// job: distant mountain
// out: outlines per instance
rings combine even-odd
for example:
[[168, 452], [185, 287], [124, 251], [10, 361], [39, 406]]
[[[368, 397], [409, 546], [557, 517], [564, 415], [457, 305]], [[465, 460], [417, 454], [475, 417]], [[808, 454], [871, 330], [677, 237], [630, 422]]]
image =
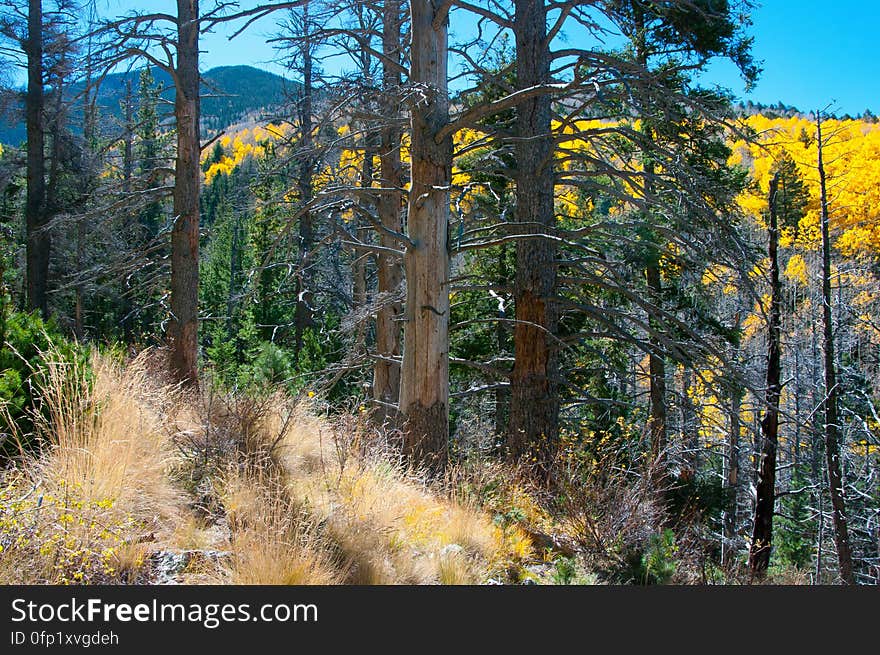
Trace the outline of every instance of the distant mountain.
[[256, 113], [265, 114], [277, 109], [290, 101], [299, 89], [299, 83], [269, 72], [247, 66], [225, 66], [212, 69], [204, 75], [203, 96], [201, 109], [204, 128], [211, 130], [220, 130]]
[[[220, 66], [203, 73], [201, 114], [203, 134], [209, 135], [251, 117], [257, 118], [264, 114], [270, 114], [290, 100], [298, 88], [298, 83], [273, 73], [248, 66]], [[140, 69], [127, 72], [107, 75], [101, 83], [97, 99], [101, 124], [108, 133], [118, 131], [122, 118], [122, 102], [125, 96], [126, 81], [130, 81], [133, 93], [137, 94]], [[25, 141], [26, 135], [22, 111], [11, 110], [8, 116], [0, 118], [0, 143], [17, 145]], [[154, 67], [153, 74], [157, 87], [162, 88], [160, 114], [167, 123], [172, 119], [174, 91], [170, 76], [162, 70]], [[76, 126], [81, 109], [75, 103], [71, 113], [71, 123]], [[74, 97], [82, 91], [83, 85], [73, 85], [69, 97]]]

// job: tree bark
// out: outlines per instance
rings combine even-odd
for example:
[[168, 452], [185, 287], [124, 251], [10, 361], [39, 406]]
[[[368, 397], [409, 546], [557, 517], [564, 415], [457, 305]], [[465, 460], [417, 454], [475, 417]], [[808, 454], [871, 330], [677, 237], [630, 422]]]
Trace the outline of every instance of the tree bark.
[[421, 95], [411, 106], [411, 188], [408, 206], [407, 230], [409, 239], [404, 258], [407, 289], [403, 358], [401, 372], [400, 409], [404, 419], [403, 436], [403, 451], [415, 461], [436, 470], [444, 467], [448, 454], [448, 393], [449, 258], [448, 245], [449, 201], [452, 167], [452, 136], [436, 139], [440, 129], [448, 123], [449, 109], [447, 83], [448, 23], [446, 19], [434, 21], [440, 1], [419, 0], [411, 6], [411, 83]]
[[839, 576], [845, 584], [855, 584], [848, 532], [848, 524], [845, 504], [838, 428], [838, 386], [835, 361], [831, 299], [831, 261], [829, 216], [823, 155], [822, 114], [817, 112], [818, 169], [820, 185], [822, 249], [822, 286], [825, 396], [823, 402], [826, 459], [834, 529], [839, 566]]
[[[351, 266], [352, 286], [352, 308], [355, 313], [363, 310], [367, 303], [368, 298], [367, 285], [367, 270], [368, 254], [355, 253]], [[369, 129], [369, 125], [364, 125], [363, 158], [361, 169], [360, 185], [366, 192], [371, 189], [374, 179], [374, 167], [373, 162], [376, 149], [375, 134]], [[362, 216], [371, 210], [371, 201], [365, 193], [359, 198], [360, 212], [356, 213], [353, 223], [353, 231], [356, 238], [362, 231]], [[358, 350], [358, 355], [367, 348], [366, 336], [367, 328], [367, 321], [359, 321], [354, 337], [354, 348]], [[361, 69], [366, 72], [370, 69], [366, 66]]]
[[27, 306], [30, 311], [39, 311], [44, 318], [48, 318], [48, 288], [49, 262], [51, 245], [46, 204], [44, 111], [42, 9], [42, 0], [29, 0], [28, 11], [28, 34], [25, 46], [27, 58], [27, 72], [28, 80], [26, 100], [27, 161], [26, 166], [27, 184], [25, 214], [26, 218], [26, 232]]
[[681, 440], [684, 452], [682, 472], [681, 477], [686, 480], [695, 481], [699, 471], [700, 465], [700, 449], [699, 430], [700, 422], [695, 405], [691, 397], [695, 377], [694, 370], [686, 366], [682, 366], [681, 414]]
[[[402, 233], [401, 221], [403, 176], [400, 151], [401, 131], [397, 121], [401, 79], [399, 70], [394, 64], [399, 63], [401, 54], [401, 21], [399, 0], [388, 0], [383, 6], [383, 54], [387, 61], [383, 61], [383, 113], [389, 121], [381, 128], [379, 156], [382, 193], [378, 194], [377, 209], [379, 222], [384, 227], [396, 233]], [[375, 417], [381, 423], [394, 421], [397, 413], [390, 407], [398, 404], [400, 390], [400, 365], [396, 360], [400, 358], [402, 305], [399, 301], [382, 305], [376, 315], [376, 352], [378, 356], [374, 365], [373, 397], [380, 402]], [[377, 257], [377, 291], [379, 296], [396, 294], [403, 281], [403, 270], [399, 258], [383, 251]], [[379, 237], [381, 247], [395, 249], [399, 245], [390, 234], [382, 232]]]
[[[516, 271], [514, 283], [515, 322], [514, 339], [514, 364], [511, 376], [511, 398], [508, 431], [508, 451], [512, 460], [534, 455], [538, 465], [545, 473], [549, 471], [557, 442], [560, 402], [558, 392], [558, 354], [555, 341], [558, 323], [558, 309], [554, 300], [557, 287], [557, 256], [555, 243], [548, 239], [534, 238], [518, 240], [516, 246]], [[551, 97], [543, 93], [517, 105], [515, 130], [516, 184], [516, 202], [514, 218], [518, 234], [539, 234], [553, 231], [555, 222], [554, 198], [553, 142], [551, 132]], [[514, 30], [516, 45], [517, 89], [523, 89], [546, 83], [550, 78], [550, 55], [546, 37], [547, 10], [543, 0], [516, 0]]]
[[[510, 386], [499, 386], [495, 392], [495, 433], [499, 437], [507, 432], [510, 410]], [[498, 320], [495, 327], [495, 345], [497, 353], [509, 352], [510, 344], [510, 334], [509, 325], [506, 321], [507, 317], [506, 307], [502, 305], [498, 307], [497, 316]], [[508, 247], [502, 243], [497, 256], [497, 282], [500, 288], [510, 288], [511, 282], [511, 273], [507, 264]], [[507, 200], [502, 193], [498, 205], [498, 214], [502, 216]]]
[[[305, 208], [313, 200], [313, 179], [315, 163], [313, 137], [313, 71], [312, 46], [309, 36], [311, 28], [308, 11], [309, 6], [306, 2], [303, 7], [303, 39], [300, 46], [302, 58], [302, 90], [298, 109], [301, 135], [299, 144], [300, 156], [300, 163], [297, 182], [300, 205]], [[301, 213], [299, 224], [299, 256], [300, 264], [296, 284], [297, 299], [294, 320], [294, 331], [295, 353], [298, 361], [302, 350], [305, 330], [312, 326], [312, 294], [311, 290], [310, 259], [314, 240], [312, 211], [305, 209]]]
[[724, 462], [723, 482], [726, 493], [726, 506], [723, 517], [722, 565], [729, 566], [736, 561], [737, 551], [736, 544], [738, 539], [736, 534], [739, 484], [739, 448], [741, 425], [740, 414], [742, 398], [742, 391], [738, 385], [730, 389], [729, 420], [729, 432], [726, 456]]
[[781, 286], [778, 256], [778, 223], [776, 200], [779, 178], [778, 174], [771, 179], [768, 198], [769, 212], [769, 237], [768, 254], [770, 262], [771, 299], [768, 330], [768, 353], [767, 357], [765, 409], [761, 424], [761, 443], [756, 490], [755, 518], [749, 556], [750, 574], [760, 579], [765, 576], [769, 565], [772, 546], [772, 534], [775, 499], [775, 488], [779, 417], [779, 405], [781, 390], [780, 338], [781, 334]]
[[[132, 183], [134, 172], [134, 101], [131, 81], [126, 78], [125, 87], [125, 94], [123, 100], [123, 115], [124, 121], [123, 144], [123, 180], [122, 187], [123, 193], [127, 194], [132, 191]], [[121, 309], [123, 333], [123, 337], [126, 343], [132, 342], [132, 335], [133, 311], [131, 293], [126, 291], [122, 293], [121, 304]]]
[[[649, 407], [650, 413], [647, 426], [649, 436], [652, 461], [652, 473], [655, 485], [662, 492], [665, 485], [667, 470], [667, 445], [666, 368], [660, 339], [653, 333], [662, 329], [662, 325], [650, 311], [647, 318], [650, 329], [648, 340], [650, 348], [648, 355], [649, 361]], [[634, 2], [632, 7], [635, 30], [633, 41], [636, 61], [645, 71], [649, 71], [649, 51], [647, 42], [646, 18], [644, 9]], [[649, 247], [645, 269], [645, 280], [653, 302], [659, 306], [663, 300], [663, 289], [658, 248], [652, 243]], [[654, 192], [655, 165], [650, 155], [643, 154], [645, 196], [649, 201]], [[651, 128], [645, 120], [642, 129], [648, 138], [653, 139]], [[652, 219], [650, 212], [645, 211], [645, 225], [651, 225]]]
[[177, 133], [177, 147], [173, 209], [175, 218], [171, 239], [171, 315], [168, 326], [167, 338], [170, 348], [170, 366], [172, 374], [178, 381], [190, 385], [197, 385], [199, 250], [199, 194], [200, 190], [199, 59], [199, 0], [178, 0], [178, 27], [175, 114]]
[[[649, 392], [650, 414], [648, 427], [651, 445], [651, 453], [654, 464], [658, 472], [658, 480], [665, 476], [667, 443], [666, 379], [665, 359], [659, 351], [661, 347], [659, 339], [652, 334], [648, 337], [651, 348], [649, 355]], [[659, 263], [650, 261], [645, 271], [647, 285], [655, 302], [660, 303], [663, 291]], [[648, 320], [653, 330], [662, 328], [653, 316], [649, 316]]]

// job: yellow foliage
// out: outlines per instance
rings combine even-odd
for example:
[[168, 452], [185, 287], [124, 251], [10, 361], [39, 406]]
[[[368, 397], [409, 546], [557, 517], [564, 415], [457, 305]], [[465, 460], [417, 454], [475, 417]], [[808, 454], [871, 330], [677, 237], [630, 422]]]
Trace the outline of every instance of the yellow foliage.
[[[219, 144], [223, 149], [224, 155], [221, 161], [212, 163], [205, 172], [204, 182], [207, 186], [219, 175], [227, 175], [247, 158], [251, 157], [259, 159], [265, 157], [266, 152], [265, 144], [269, 142], [282, 142], [294, 128], [286, 124], [275, 124], [270, 122], [263, 126], [258, 125], [251, 128], [243, 128], [233, 134], [223, 135], [219, 140]], [[209, 148], [202, 153], [201, 161], [204, 163], [213, 151]]]
[[[845, 255], [880, 252], [880, 232], [878, 212], [880, 205], [880, 125], [857, 120], [831, 119], [823, 122], [823, 136], [828, 140], [823, 151], [830, 195], [830, 216], [832, 232], [837, 235], [835, 245]], [[812, 250], [819, 246], [819, 208], [820, 200], [817, 161], [816, 124], [807, 117], [775, 118], [756, 115], [746, 119], [746, 123], [758, 136], [757, 143], [747, 143], [743, 140], [734, 140], [729, 163], [747, 167], [756, 183], [756, 189], [742, 194], [738, 201], [743, 210], [760, 222], [766, 201], [773, 164], [782, 152], [786, 152], [797, 163], [811, 196], [807, 215], [799, 226], [798, 245]]]
[[785, 277], [792, 281], [805, 286], [808, 284], [807, 271], [806, 263], [802, 255], [798, 254], [794, 254], [789, 259], [784, 273]]

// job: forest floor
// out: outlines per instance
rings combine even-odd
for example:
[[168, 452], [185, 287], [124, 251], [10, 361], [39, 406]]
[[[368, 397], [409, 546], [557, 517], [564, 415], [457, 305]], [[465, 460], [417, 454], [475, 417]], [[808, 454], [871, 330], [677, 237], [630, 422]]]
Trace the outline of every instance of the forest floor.
[[539, 553], [533, 538], [514, 521], [507, 520], [501, 508], [510, 506], [502, 494], [523, 494], [502, 469], [483, 467], [479, 479], [458, 469], [441, 481], [426, 482], [426, 477], [403, 466], [361, 411], [333, 420], [318, 417], [311, 397], [296, 399], [278, 393], [258, 397], [220, 393], [212, 389], [190, 394], [160, 382], [162, 376], [148, 352], [125, 364], [96, 353], [87, 368], [50, 361], [35, 431], [45, 444], [40, 456], [23, 456], [3, 473], [0, 496], [0, 582], [9, 584], [38, 583], [421, 584], [473, 584], [518, 582], [548, 574], [551, 552]]
[[[458, 457], [440, 480], [408, 468], [363, 408], [333, 413], [312, 393], [295, 398], [280, 392], [259, 395], [221, 392], [205, 381], [196, 393], [165, 383], [160, 355], [147, 351], [127, 361], [95, 352], [88, 363], [74, 363], [48, 353], [38, 395], [42, 403], [29, 432], [12, 435], [13, 441], [40, 440], [39, 455], [25, 448], [0, 471], [0, 584], [454, 584], [745, 583], [741, 571], [721, 571], [711, 563], [712, 538], [684, 515], [670, 530], [645, 473], [575, 458], [561, 467], [553, 491], [516, 468], [488, 456]], [[803, 575], [784, 571], [767, 582], [804, 583]]]

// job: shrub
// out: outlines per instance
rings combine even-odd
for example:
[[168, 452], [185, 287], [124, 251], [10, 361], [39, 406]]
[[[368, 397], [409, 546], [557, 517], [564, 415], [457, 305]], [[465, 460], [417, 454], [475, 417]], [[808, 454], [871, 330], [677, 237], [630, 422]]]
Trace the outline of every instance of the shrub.
[[291, 376], [291, 367], [289, 358], [286, 352], [274, 343], [264, 342], [261, 346], [256, 358], [249, 372], [250, 381], [258, 387], [268, 387], [281, 384], [288, 380]]
[[5, 456], [35, 449], [37, 441], [33, 438], [34, 412], [44, 411], [40, 390], [44, 385], [46, 377], [46, 354], [51, 352], [53, 359], [67, 365], [74, 364], [86, 366], [85, 353], [74, 343], [64, 338], [53, 320], [45, 322], [35, 313], [8, 312], [0, 316], [0, 402], [4, 411], [0, 412], [0, 455]]
[[676, 572], [677, 566], [676, 557], [679, 550], [674, 532], [668, 528], [650, 537], [643, 548], [634, 548], [629, 551], [624, 560], [626, 564], [625, 568], [620, 572], [620, 576], [637, 584], [651, 585], [669, 583]]
[[550, 573], [550, 581], [556, 585], [595, 585], [599, 583], [597, 576], [591, 572], [584, 569], [582, 563], [572, 556], [560, 556], [553, 560], [554, 567]]

